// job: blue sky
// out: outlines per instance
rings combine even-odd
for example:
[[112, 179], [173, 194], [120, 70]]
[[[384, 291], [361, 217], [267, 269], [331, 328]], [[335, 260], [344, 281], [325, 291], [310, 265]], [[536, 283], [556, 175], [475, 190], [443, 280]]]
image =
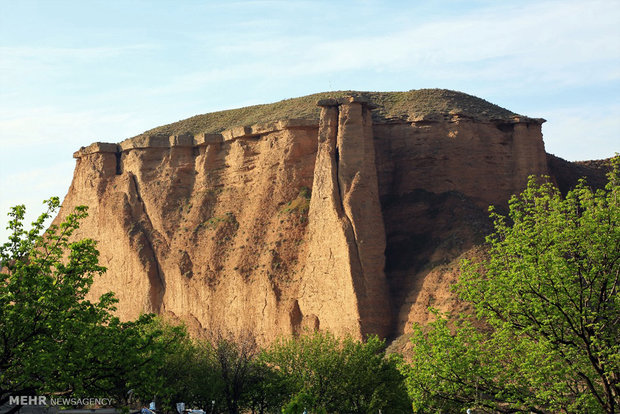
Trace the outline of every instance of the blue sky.
[[[138, 1], [56, 1], [0, 0], [0, 217], [14, 204], [24, 203], [37, 214], [42, 200], [52, 195], [65, 196], [75, 167], [72, 152], [95, 141], [117, 142], [151, 128], [202, 113], [274, 101], [322, 91], [347, 89], [383, 91], [441, 87], [463, 91], [483, 98], [520, 114], [548, 119], [543, 131], [547, 151], [570, 160], [605, 158], [620, 150], [620, 0], [556, 1], [462, 1], [361, 1], [249, 1]], [[0, 242], [8, 233], [0, 229]]]

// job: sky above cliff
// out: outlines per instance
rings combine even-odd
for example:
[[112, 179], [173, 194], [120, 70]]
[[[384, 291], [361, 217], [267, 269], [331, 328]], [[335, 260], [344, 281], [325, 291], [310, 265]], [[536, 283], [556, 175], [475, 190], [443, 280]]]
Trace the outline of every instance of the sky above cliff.
[[[117, 142], [151, 128], [203, 113], [274, 101], [329, 90], [397, 91], [424, 88], [448, 88], [475, 95], [518, 113], [547, 119], [543, 131], [547, 151], [569, 160], [605, 158], [620, 150], [620, 1], [543, 1], [454, 0], [450, 1], [208, 1], [56, 1], [0, 0], [0, 214], [3, 218], [11, 205], [25, 203], [32, 212], [41, 212], [41, 201], [52, 195], [65, 196], [75, 167], [72, 152], [95, 141]], [[7, 232], [1, 229], [0, 242], [6, 240]]]

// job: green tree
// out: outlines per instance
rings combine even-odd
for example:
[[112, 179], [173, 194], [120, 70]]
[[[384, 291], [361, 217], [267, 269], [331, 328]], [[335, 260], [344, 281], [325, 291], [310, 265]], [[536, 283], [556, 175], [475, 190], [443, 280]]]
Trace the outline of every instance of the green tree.
[[[207, 340], [185, 337], [176, 342], [176, 346], [165, 358], [158, 370], [157, 377], [162, 379], [165, 385], [159, 393], [160, 406], [168, 408], [172, 412], [176, 411], [175, 402], [185, 402], [188, 408], [204, 408], [208, 413], [215, 409], [218, 413], [224, 410], [228, 412], [279, 413], [284, 399], [287, 395], [287, 380], [281, 373], [257, 358], [259, 350], [251, 336], [247, 333], [235, 337], [223, 334], [217, 330], [212, 335], [213, 343]], [[211, 403], [215, 400], [215, 408]]]
[[292, 391], [289, 387], [290, 383], [287, 377], [281, 371], [266, 363], [260, 357], [255, 360], [251, 378], [245, 398], [246, 403], [246, 407], [252, 414], [277, 413], [281, 413], [281, 409], [289, 398]]
[[248, 402], [249, 393], [252, 385], [255, 381], [256, 371], [256, 360], [259, 350], [254, 338], [249, 332], [245, 332], [236, 337], [230, 334], [226, 334], [220, 330], [212, 331], [212, 345], [216, 369], [220, 377], [223, 389], [224, 404], [230, 414], [237, 414]]
[[376, 412], [380, 409], [385, 413], [407, 411], [409, 404], [402, 377], [396, 367], [396, 359], [385, 357], [385, 342], [372, 335], [364, 343], [350, 338], [339, 339], [328, 333], [316, 333], [296, 338], [282, 339], [265, 352], [262, 359], [282, 372], [289, 382], [287, 388], [291, 396], [285, 408], [287, 412], [300, 413], [305, 409], [317, 412], [344, 413], [357, 413]]
[[184, 402], [187, 408], [202, 408], [211, 413], [212, 401], [223, 402], [224, 384], [220, 375], [215, 357], [215, 352], [211, 342], [185, 337], [176, 342], [174, 350], [167, 354], [158, 371], [159, 377], [163, 379], [165, 386], [159, 395], [162, 407], [168, 407], [169, 411], [176, 412], [176, 403]]
[[[58, 225], [52, 225], [44, 232], [45, 222], [56, 213], [60, 204], [57, 197], [46, 201], [48, 210], [37, 219], [28, 232], [23, 225], [25, 206], [14, 207], [9, 214], [11, 218], [8, 228], [12, 231], [8, 242], [0, 247], [0, 405], [6, 404], [12, 396], [53, 394], [59, 396], [115, 397], [120, 404], [126, 397], [127, 391], [135, 387], [146, 393], [157, 392], [147, 388], [151, 382], [144, 382], [163, 357], [174, 340], [162, 341], [162, 331], [153, 328], [153, 315], [143, 315], [137, 321], [122, 322], [112, 314], [116, 300], [112, 293], [103, 294], [96, 302], [85, 299], [94, 279], [106, 270], [98, 264], [98, 253], [95, 242], [89, 239], [74, 241], [72, 237], [81, 220], [87, 215], [87, 207], [78, 207]], [[16, 404], [11, 411], [17, 411], [20, 407]]]
[[521, 196], [510, 199], [508, 218], [492, 212], [496, 231], [486, 239], [489, 245], [488, 257], [480, 262], [464, 262], [462, 278], [457, 289], [463, 299], [472, 303], [478, 319], [464, 317], [449, 322], [442, 316], [426, 330], [416, 326], [414, 334], [414, 357], [411, 365], [403, 365], [409, 392], [414, 401], [414, 408], [424, 411], [473, 407], [502, 412], [532, 411], [537, 412], [617, 412], [620, 404], [620, 300], [618, 294], [620, 283], [620, 183], [617, 156], [605, 190], [592, 190], [583, 181], [565, 197], [549, 182], [538, 185], [533, 176]]
[[155, 399], [161, 402], [170, 388], [169, 375], [164, 375], [162, 369], [170, 358], [179, 353], [182, 344], [189, 340], [184, 327], [171, 325], [150, 314], [144, 314], [134, 321], [121, 322], [115, 317], [111, 317], [107, 323], [92, 327], [83, 344], [90, 338], [91, 343], [88, 364], [81, 369], [81, 376], [91, 378], [92, 385], [88, 390], [88, 395], [97, 395], [114, 396], [117, 405], [129, 405], [129, 396], [145, 404]]

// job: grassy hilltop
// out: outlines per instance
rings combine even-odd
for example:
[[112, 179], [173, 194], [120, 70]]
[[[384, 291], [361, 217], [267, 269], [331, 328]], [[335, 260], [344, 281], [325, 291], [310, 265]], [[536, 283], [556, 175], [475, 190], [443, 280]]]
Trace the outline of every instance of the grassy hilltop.
[[432, 115], [459, 114], [481, 120], [509, 119], [517, 114], [480, 98], [460, 92], [442, 89], [421, 89], [404, 92], [378, 92], [338, 91], [318, 93], [301, 97], [288, 99], [273, 103], [250, 106], [242, 108], [221, 111], [194, 116], [183, 120], [146, 131], [142, 135], [165, 134], [169, 135], [178, 134], [217, 133], [232, 126], [253, 124], [293, 118], [318, 119], [321, 109], [315, 105], [319, 99], [336, 98], [353, 95], [362, 96], [379, 107], [372, 112], [376, 122], [392, 119], [410, 119]]

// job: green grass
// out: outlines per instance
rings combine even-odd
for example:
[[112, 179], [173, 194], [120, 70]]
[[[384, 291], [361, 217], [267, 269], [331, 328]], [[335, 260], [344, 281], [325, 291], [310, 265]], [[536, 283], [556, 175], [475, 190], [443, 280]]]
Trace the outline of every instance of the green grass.
[[302, 214], [306, 214], [309, 209], [311, 194], [311, 190], [306, 187], [301, 187], [300, 191], [296, 198], [286, 204], [284, 208], [279, 213], [289, 213], [298, 212]]
[[198, 115], [170, 124], [158, 127], [145, 132], [140, 135], [164, 134], [168, 135], [188, 133], [192, 134], [205, 133], [217, 133], [234, 126], [244, 126], [293, 118], [318, 119], [321, 109], [315, 105], [319, 99], [336, 98], [353, 95], [363, 96], [379, 107], [373, 111], [374, 121], [383, 121], [393, 119], [407, 120], [421, 116], [459, 114], [481, 120], [502, 119], [509, 119], [517, 114], [500, 107], [480, 98], [460, 92], [441, 89], [421, 89], [404, 92], [372, 92], [342, 91], [326, 92], [265, 104]]
[[232, 212], [228, 212], [224, 215], [210, 218], [211, 219], [207, 220], [199, 225], [198, 228], [203, 227], [207, 229], [212, 230], [216, 229], [220, 224], [230, 223], [235, 226], [239, 226], [235, 216]]

